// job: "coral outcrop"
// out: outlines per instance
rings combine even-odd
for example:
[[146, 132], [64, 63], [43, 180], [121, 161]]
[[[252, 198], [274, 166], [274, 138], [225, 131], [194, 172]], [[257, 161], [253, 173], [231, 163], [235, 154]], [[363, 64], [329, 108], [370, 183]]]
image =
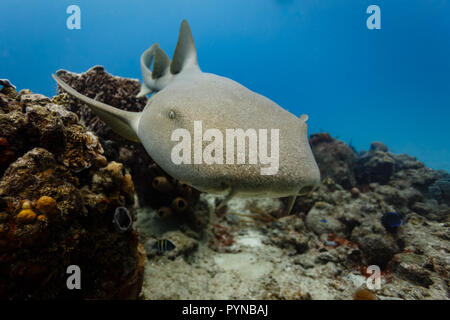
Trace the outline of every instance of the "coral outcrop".
[[[69, 111], [60, 103], [64, 101], [64, 96], [57, 96], [52, 99], [23, 90], [18, 94], [12, 86], [5, 86], [0, 92], [0, 299], [43, 299], [66, 298], [104, 299], [113, 298], [136, 299], [142, 284], [145, 254], [139, 242], [137, 233], [133, 230], [122, 233], [115, 232], [112, 221], [116, 208], [123, 207], [133, 210], [133, 182], [120, 163], [109, 161], [103, 156], [103, 148], [97, 137], [80, 124], [77, 115]], [[67, 267], [77, 265], [81, 270], [81, 290], [69, 290], [66, 285]]]
[[356, 176], [360, 184], [375, 182], [378, 182], [383, 184], [387, 183], [394, 172], [395, 161], [392, 154], [388, 153], [388, 149], [383, 143], [379, 142], [372, 143], [368, 152], [364, 152], [358, 159], [356, 165]]
[[356, 185], [354, 170], [357, 156], [353, 150], [348, 145], [343, 142], [333, 138], [327, 133], [318, 133], [310, 135], [310, 142], [312, 150], [319, 167], [322, 178], [332, 177], [336, 182], [346, 188], [350, 188]]

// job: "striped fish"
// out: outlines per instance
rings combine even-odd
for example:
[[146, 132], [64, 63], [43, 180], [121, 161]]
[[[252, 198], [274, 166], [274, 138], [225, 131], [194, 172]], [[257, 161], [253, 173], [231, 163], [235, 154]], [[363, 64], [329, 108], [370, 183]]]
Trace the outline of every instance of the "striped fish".
[[163, 253], [171, 251], [176, 247], [174, 243], [167, 239], [160, 239], [162, 240], [158, 240], [153, 244], [152, 248], [157, 251], [161, 253]]

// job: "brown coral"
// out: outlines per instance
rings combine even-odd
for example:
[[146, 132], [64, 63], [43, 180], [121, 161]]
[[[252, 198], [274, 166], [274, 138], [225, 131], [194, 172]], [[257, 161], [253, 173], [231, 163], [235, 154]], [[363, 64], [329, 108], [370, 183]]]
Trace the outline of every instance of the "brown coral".
[[[114, 232], [111, 220], [116, 208], [125, 205], [132, 214], [133, 195], [133, 181], [124, 171], [123, 164], [107, 161], [103, 155], [103, 149], [97, 137], [78, 123], [78, 116], [56, 103], [59, 99], [51, 99], [25, 91], [19, 92], [0, 90], [0, 156], [5, 155], [4, 150], [11, 150], [10, 156], [0, 171], [0, 299], [27, 299], [78, 298], [103, 299], [112, 298], [137, 298], [142, 284], [143, 263], [142, 254], [139, 250], [138, 234], [133, 230], [122, 234]], [[73, 264], [79, 266], [83, 272], [83, 290], [78, 292], [66, 290], [66, 267]]]

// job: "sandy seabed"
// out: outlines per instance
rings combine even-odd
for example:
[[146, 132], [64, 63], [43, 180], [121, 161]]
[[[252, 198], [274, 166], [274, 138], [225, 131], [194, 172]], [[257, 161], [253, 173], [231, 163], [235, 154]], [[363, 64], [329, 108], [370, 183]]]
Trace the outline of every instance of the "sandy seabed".
[[[234, 199], [229, 203], [227, 216], [219, 218], [210, 210], [210, 220], [207, 229], [216, 224], [226, 225], [235, 243], [222, 249], [212, 245], [214, 235], [208, 231], [198, 240], [194, 240], [181, 231], [168, 231], [175, 226], [158, 227], [157, 217], [151, 208], [139, 208], [136, 227], [144, 242], [149, 238], [167, 236], [177, 239], [177, 246], [185, 248], [173, 255], [152, 256], [147, 262], [141, 298], [146, 299], [309, 299], [351, 299], [358, 288], [365, 285], [366, 278], [358, 267], [349, 267], [346, 258], [349, 249], [344, 246], [335, 248], [325, 247], [320, 239], [310, 231], [306, 236], [308, 240], [308, 249], [299, 255], [295, 250], [271, 240], [271, 232], [266, 229], [277, 228], [272, 225], [262, 227], [257, 221], [240, 216], [239, 220], [232, 213], [239, 212], [250, 217], [249, 205], [264, 210], [270, 207], [284, 207], [279, 199], [250, 200]], [[411, 282], [394, 273], [382, 277], [381, 289], [374, 291], [378, 299], [448, 299], [445, 282], [438, 278], [429, 289]], [[202, 195], [201, 201], [207, 201], [210, 208], [214, 206], [217, 197], [210, 195]], [[236, 220], [247, 221], [251, 223], [240, 223]], [[440, 223], [434, 223], [438, 228]]]

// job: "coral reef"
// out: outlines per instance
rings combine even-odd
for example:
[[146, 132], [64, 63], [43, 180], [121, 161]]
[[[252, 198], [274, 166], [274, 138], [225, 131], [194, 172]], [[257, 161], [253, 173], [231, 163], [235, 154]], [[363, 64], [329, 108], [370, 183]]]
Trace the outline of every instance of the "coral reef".
[[7, 79], [0, 79], [0, 85], [6, 88], [11, 87], [9, 88], [13, 88], [15, 91], [16, 87], [15, 86], [11, 84], [11, 82]]
[[[19, 94], [9, 82], [1, 82], [0, 99], [0, 298], [137, 298], [144, 278], [142, 298], [153, 299], [401, 299], [449, 299], [449, 253], [450, 174], [430, 169], [409, 155], [392, 153], [382, 142], [373, 142], [368, 151], [357, 153], [353, 148], [325, 133], [311, 135], [310, 143], [324, 180], [317, 189], [297, 199], [291, 216], [282, 216], [284, 199], [232, 199], [220, 216], [213, 213], [222, 197], [204, 194], [169, 176], [149, 158], [142, 146], [117, 136], [75, 99], [64, 94], [49, 98], [23, 89]], [[101, 67], [95, 67], [80, 75], [60, 70], [60, 77], [81, 93], [125, 110], [140, 111], [147, 100], [134, 98], [139, 90], [139, 81], [111, 76]], [[79, 265], [83, 274], [82, 291], [72, 291], [65, 287], [66, 269], [71, 264]], [[381, 267], [381, 289], [368, 290], [365, 285], [370, 264]], [[155, 241], [168, 239], [175, 247], [165, 252], [154, 253]], [[142, 206], [136, 212], [132, 202], [136, 193]], [[400, 218], [401, 224], [386, 218], [387, 213]], [[139, 242], [145, 243], [148, 257]]]
[[[201, 194], [169, 176], [151, 160], [139, 144], [126, 141], [113, 133], [76, 100], [60, 95], [61, 102], [79, 115], [86, 124], [99, 135], [107, 160], [122, 162], [132, 175], [124, 175], [121, 190], [128, 195], [133, 195], [131, 180], [136, 181], [136, 192], [143, 207], [139, 208], [136, 228], [142, 241], [151, 249], [157, 239], [168, 239], [176, 245], [175, 249], [163, 254], [150, 254], [151, 266], [146, 268], [143, 297], [155, 299], [197, 298], [246, 299], [259, 298], [280, 299], [403, 299], [448, 298], [448, 265], [449, 175], [442, 171], [431, 170], [409, 155], [392, 153], [382, 142], [372, 142], [369, 151], [357, 153], [353, 148], [325, 133], [311, 135], [310, 142], [324, 181], [310, 194], [297, 199], [291, 216], [283, 217], [283, 200], [271, 199], [250, 200], [232, 199], [221, 216], [212, 214], [221, 197]], [[143, 109], [146, 100], [134, 98], [139, 89], [139, 81], [114, 77], [106, 73], [102, 67], [96, 67], [81, 75], [60, 71], [61, 77], [79, 92], [119, 108], [136, 111]], [[368, 291], [362, 286], [369, 275], [366, 268], [374, 263], [382, 269], [382, 290]], [[117, 187], [113, 173], [123, 170], [113, 163], [109, 170], [99, 169], [92, 187], [97, 191], [96, 182], [101, 186]], [[386, 229], [381, 218], [388, 212], [394, 212], [406, 218], [400, 226]], [[10, 147], [8, 140], [0, 144], [0, 152], [6, 149], [5, 164], [9, 161], [7, 155], [20, 152], [17, 147]], [[167, 280], [174, 284], [167, 288]]]
[[[147, 267], [142, 296], [149, 299], [347, 299], [449, 299], [448, 281], [450, 273], [448, 247], [449, 235], [449, 203], [445, 196], [449, 176], [446, 172], [429, 169], [411, 156], [391, 153], [383, 143], [372, 143], [370, 151], [358, 154], [345, 144], [325, 134], [311, 136], [314, 152], [324, 177], [320, 186], [310, 194], [298, 198], [291, 216], [280, 216], [285, 199], [231, 199], [223, 215], [212, 214], [196, 249], [174, 259], [152, 256], [152, 269]], [[381, 288], [368, 290], [364, 285], [371, 275], [367, 270], [371, 264], [381, 268]], [[149, 213], [146, 208], [140, 208], [137, 221], [137, 229], [151, 239], [153, 231], [149, 229], [143, 217]], [[202, 194], [199, 203], [207, 203], [212, 213], [222, 197]], [[386, 213], [397, 213], [401, 222], [392, 228], [386, 219]], [[171, 278], [175, 284], [169, 288], [165, 286], [166, 278]], [[189, 230], [181, 227], [179, 231], [188, 236]], [[337, 162], [342, 169], [330, 169]]]
[[[189, 213], [198, 200], [199, 192], [179, 181], [175, 181], [153, 162], [140, 143], [131, 142], [121, 137], [115, 133], [92, 113], [88, 107], [69, 95], [65, 104], [69, 110], [78, 114], [82, 123], [90, 130], [100, 137], [107, 159], [111, 161], [120, 161], [129, 169], [133, 178], [140, 205], [149, 205], [158, 210], [163, 218], [177, 213]], [[77, 91], [87, 96], [124, 110], [131, 111], [140, 111], [146, 106], [147, 98], [135, 98], [140, 89], [140, 84], [138, 80], [121, 78], [108, 74], [102, 66], [95, 66], [84, 73], [77, 74], [62, 70], [58, 71], [58, 76]]]
[[357, 161], [355, 170], [357, 179], [360, 184], [375, 182], [378, 182], [383, 184], [387, 183], [394, 172], [395, 161], [392, 156], [388, 151], [387, 147], [381, 142], [375, 142], [371, 144], [369, 151], [364, 153], [359, 157]]
[[356, 158], [356, 154], [348, 145], [341, 141], [334, 139], [327, 133], [318, 133], [310, 135], [310, 144], [314, 155], [319, 167], [322, 178], [331, 177], [339, 184], [346, 188], [350, 188], [356, 184], [354, 169]]
[[[108, 161], [103, 155], [103, 149], [97, 137], [80, 125], [77, 116], [58, 103], [65, 98], [59, 95], [53, 99], [24, 90], [18, 93], [9, 85], [0, 90], [0, 299], [42, 299], [65, 298], [106, 299], [111, 298], [136, 299], [142, 286], [145, 254], [138, 240], [138, 234], [133, 230], [123, 233], [115, 232], [112, 221], [116, 207], [126, 207], [133, 214], [133, 181], [125, 172], [122, 164]], [[82, 290], [70, 290], [66, 287], [67, 269], [71, 265], [78, 265], [82, 272]]]

